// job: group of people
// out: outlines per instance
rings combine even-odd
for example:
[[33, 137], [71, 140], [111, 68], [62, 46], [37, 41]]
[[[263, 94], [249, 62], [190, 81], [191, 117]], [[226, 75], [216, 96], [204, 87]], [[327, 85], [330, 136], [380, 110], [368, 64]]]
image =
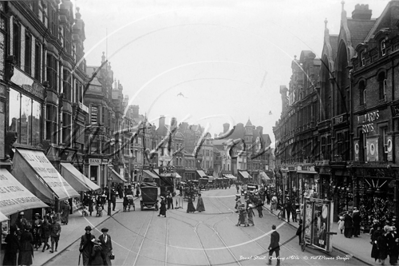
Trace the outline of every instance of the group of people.
[[386, 225], [383, 227], [376, 219], [370, 233], [371, 237], [370, 242], [372, 244], [371, 257], [375, 259], [375, 261], [379, 261], [383, 265], [385, 264], [385, 260], [389, 257], [389, 263], [392, 265], [396, 265], [398, 261], [399, 249], [399, 236], [397, 230], [395, 226]]
[[357, 237], [360, 235], [362, 218], [360, 214], [360, 211], [355, 207], [350, 211], [346, 211], [340, 214], [338, 224], [338, 229], [342, 235], [342, 232], [346, 238], [351, 238], [352, 236]]
[[[3, 262], [3, 265], [32, 265], [33, 261], [34, 251], [40, 249], [44, 252], [50, 249], [50, 253], [57, 252], [61, 232], [60, 215], [53, 210], [49, 210], [42, 218], [39, 213], [35, 213], [33, 220], [29, 221], [25, 216], [24, 212], [20, 212], [16, 221], [13, 225], [10, 226], [10, 233], [6, 236], [5, 241], [7, 244], [5, 250], [5, 254]], [[52, 242], [50, 247], [49, 240]]]
[[92, 229], [90, 226], [85, 226], [85, 234], [81, 236], [81, 239], [79, 249], [79, 265], [82, 258], [83, 266], [111, 266], [112, 264], [111, 260], [114, 259], [111, 235], [108, 234], [109, 229], [105, 228], [101, 228], [102, 235], [99, 236], [98, 239], [91, 233]]
[[205, 208], [203, 200], [201, 194], [198, 194], [197, 205], [195, 209], [193, 199], [194, 198], [190, 197], [188, 198], [187, 211], [187, 213], [193, 213], [197, 211], [200, 212], [204, 212], [205, 210]]

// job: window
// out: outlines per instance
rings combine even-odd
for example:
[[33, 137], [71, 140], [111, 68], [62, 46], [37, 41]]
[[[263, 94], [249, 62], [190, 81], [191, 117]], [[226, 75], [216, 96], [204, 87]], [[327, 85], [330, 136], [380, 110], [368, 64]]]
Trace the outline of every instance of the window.
[[382, 72], [378, 74], [379, 93], [379, 99], [382, 100], [386, 100], [386, 84], [387, 86], [386, 73], [384, 72]]
[[56, 91], [58, 91], [57, 80], [57, 62], [56, 58], [52, 55], [51, 54], [47, 54], [47, 69], [46, 67], [47, 73], [47, 81], [49, 82], [50, 88]]
[[364, 105], [366, 102], [366, 90], [365, 81], [361, 80], [363, 81], [360, 81], [359, 86], [360, 105]]
[[61, 47], [64, 47], [65, 43], [64, 42], [64, 27], [60, 26], [59, 29], [58, 34], [58, 38], [61, 44]]
[[64, 69], [63, 72], [63, 89], [64, 99], [69, 100], [67, 101], [72, 101], [72, 93], [71, 78], [71, 74], [68, 70]]
[[10, 88], [9, 97], [9, 116], [8, 131], [12, 131], [17, 133], [18, 137], [16, 141], [18, 143], [30, 145], [36, 145], [40, 143], [41, 129], [40, 130], [41, 110], [41, 104], [22, 94]]
[[47, 106], [46, 104], [46, 139], [48, 140], [52, 143], [57, 143], [57, 113], [58, 115], [57, 107], [53, 105], [48, 104]]
[[24, 58], [25, 56], [24, 68], [25, 72], [30, 75], [33, 73], [31, 73], [32, 61], [32, 36], [28, 33], [26, 33], [25, 36], [25, 51]]
[[380, 44], [381, 54], [383, 56], [387, 55], [386, 54], [386, 41], [384, 40], [382, 40]]
[[21, 61], [21, 37], [20, 33], [21, 31], [20, 26], [18, 23], [14, 23], [13, 26], [13, 54], [15, 58], [16, 62], [16, 65], [20, 67]]
[[41, 48], [40, 43], [36, 42], [35, 45], [35, 55], [34, 59], [35, 63], [35, 68], [34, 78], [40, 82], [41, 80]]
[[72, 128], [71, 119], [71, 114], [64, 112], [62, 114], [62, 143], [67, 144], [65, 145], [70, 146], [71, 142], [71, 126]]
[[365, 58], [366, 52], [364, 51], [362, 51], [360, 55], [360, 60], [361, 66], [365, 66], [366, 65]]

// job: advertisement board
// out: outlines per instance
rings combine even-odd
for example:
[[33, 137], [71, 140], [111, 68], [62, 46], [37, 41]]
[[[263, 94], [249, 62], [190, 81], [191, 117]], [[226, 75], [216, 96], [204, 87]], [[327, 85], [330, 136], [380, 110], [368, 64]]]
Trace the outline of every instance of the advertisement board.
[[330, 231], [333, 220], [333, 205], [332, 201], [311, 198], [305, 200], [304, 212], [303, 217], [305, 227], [303, 231], [303, 237], [305, 244], [310, 245], [316, 248], [329, 252], [332, 250], [332, 246], [330, 237], [332, 236]]

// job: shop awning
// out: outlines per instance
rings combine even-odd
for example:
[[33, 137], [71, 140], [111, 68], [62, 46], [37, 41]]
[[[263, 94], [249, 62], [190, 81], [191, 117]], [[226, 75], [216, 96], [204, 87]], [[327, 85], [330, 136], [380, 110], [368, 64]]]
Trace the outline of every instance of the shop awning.
[[267, 180], [271, 180], [271, 179], [264, 171], [260, 171], [260, 175], [262, 179]]
[[110, 171], [110, 175], [109, 175], [112, 179], [113, 181], [118, 182], [122, 182], [124, 183], [129, 181], [126, 180], [115, 171], [112, 167], [108, 166], [108, 168]]
[[[9, 215], [25, 210], [36, 208], [44, 208], [48, 206], [26, 188], [12, 175], [5, 169], [0, 169], [0, 214], [5, 215]], [[0, 222], [9, 219], [7, 218], [4, 220], [0, 216]]]
[[0, 222], [3, 222], [9, 220], [7, 216], [6, 216], [2, 213], [0, 211]]
[[143, 170], [143, 173], [144, 175], [152, 180], [157, 179], [159, 179], [159, 176], [158, 175], [154, 173], [149, 170]]
[[181, 178], [179, 179], [183, 178], [176, 172], [176, 176], [175, 177], [177, 178]]
[[54, 167], [47, 158], [43, 152], [30, 150], [17, 149], [13, 159], [14, 166], [12, 174], [20, 183], [40, 199], [44, 202], [54, 203], [56, 198], [61, 201], [70, 198], [79, 197], [79, 193], [75, 191], [72, 187], [61, 175]]
[[251, 178], [251, 177], [247, 171], [238, 171], [241, 175], [242, 177], [248, 179], [246, 178]]
[[74, 189], [79, 192], [82, 191], [95, 191], [100, 189], [100, 187], [89, 179], [75, 168], [72, 164], [68, 163], [61, 163], [61, 174]]
[[237, 177], [231, 174], [224, 174], [225, 177], [231, 179], [236, 180], [237, 178]]
[[200, 175], [200, 178], [207, 177], [207, 176], [203, 170], [199, 170], [195, 171]]

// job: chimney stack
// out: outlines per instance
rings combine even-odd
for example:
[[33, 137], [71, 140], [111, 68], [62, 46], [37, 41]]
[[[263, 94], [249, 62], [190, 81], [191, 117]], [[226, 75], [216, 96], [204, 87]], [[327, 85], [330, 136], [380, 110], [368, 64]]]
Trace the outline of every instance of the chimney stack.
[[370, 10], [368, 4], [356, 4], [355, 9], [352, 13], [352, 18], [355, 19], [370, 20], [372, 15], [372, 10]]

